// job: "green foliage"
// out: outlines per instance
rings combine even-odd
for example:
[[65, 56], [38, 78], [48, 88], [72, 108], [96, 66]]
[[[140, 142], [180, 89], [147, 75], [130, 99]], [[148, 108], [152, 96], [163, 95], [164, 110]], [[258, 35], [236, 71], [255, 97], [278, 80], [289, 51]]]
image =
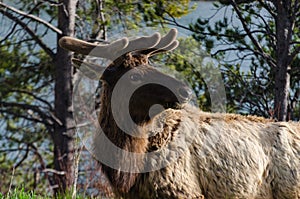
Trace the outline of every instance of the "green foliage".
[[19, 43], [15, 40], [11, 40], [4, 43], [0, 46], [0, 63], [1, 67], [0, 72], [0, 116], [1, 120], [0, 135], [0, 171], [2, 178], [0, 185], [0, 191], [7, 191], [9, 186], [12, 173], [12, 167], [17, 167], [12, 184], [24, 184], [24, 188], [35, 187], [44, 187], [46, 186], [35, 185], [34, 177], [39, 171], [40, 156], [46, 165], [51, 161], [51, 154], [48, 150], [49, 146], [49, 136], [47, 128], [40, 113], [44, 111], [46, 116], [51, 110], [50, 104], [52, 100], [51, 96], [46, 95], [51, 87], [53, 76], [51, 61], [44, 52], [39, 50], [36, 52], [29, 50], [26, 52], [24, 46], [31, 44], [25, 42]]
[[[103, 18], [99, 17], [99, 13], [94, 12], [98, 10], [95, 1], [80, 1], [79, 3], [80, 5], [77, 12], [81, 26], [82, 27], [77, 27], [80, 34], [79, 36], [84, 38], [89, 37], [86, 35], [91, 35], [91, 31], [100, 26], [103, 25], [110, 31], [117, 32], [142, 28], [148, 26], [156, 27], [162, 24], [165, 18], [175, 17], [180, 17], [189, 13], [190, 9], [189, 4], [190, 0], [156, 0], [152, 1], [146, 0], [139, 1], [131, 0], [122, 1], [118, 0], [107, 0], [104, 4], [103, 11], [102, 9]], [[95, 24], [95, 19], [98, 20]]]
[[[198, 19], [195, 23], [190, 25], [190, 29], [194, 32], [193, 37], [198, 41], [203, 42], [207, 52], [211, 53], [214, 58], [221, 60], [223, 74], [227, 95], [229, 110], [230, 111], [248, 114], [254, 114], [266, 117], [272, 117], [274, 112], [273, 109], [274, 103], [275, 77], [276, 69], [272, 64], [276, 58], [276, 41], [275, 36], [276, 32], [275, 19], [276, 11], [273, 4], [267, 4], [255, 1], [251, 3], [243, 3], [236, 5], [240, 15], [238, 16], [237, 11], [231, 6], [215, 3], [216, 12], [224, 12], [224, 17], [216, 20], [214, 17], [207, 19]], [[298, 94], [300, 78], [299, 77], [299, 64], [297, 62], [300, 56], [296, 56], [291, 66], [291, 71], [296, 71], [291, 73], [291, 100], [290, 104], [300, 104], [298, 99], [293, 98], [294, 94]], [[291, 51], [297, 49], [299, 44], [299, 26], [294, 28], [292, 38], [294, 44], [291, 44]], [[299, 112], [297, 108], [291, 112], [293, 120], [299, 120]], [[253, 39], [261, 46], [261, 50], [253, 43]], [[296, 17], [295, 23], [300, 23], [300, 18]], [[267, 54], [271, 58], [265, 58]], [[252, 38], [248, 37], [250, 33]]]

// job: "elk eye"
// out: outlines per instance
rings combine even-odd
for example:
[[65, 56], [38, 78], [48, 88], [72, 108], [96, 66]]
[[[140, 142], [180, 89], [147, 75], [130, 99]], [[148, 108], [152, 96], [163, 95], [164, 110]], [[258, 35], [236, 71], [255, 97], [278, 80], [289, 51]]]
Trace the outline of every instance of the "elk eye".
[[142, 78], [140, 74], [134, 73], [136, 74], [131, 74], [130, 76], [130, 80], [136, 82], [140, 82]]

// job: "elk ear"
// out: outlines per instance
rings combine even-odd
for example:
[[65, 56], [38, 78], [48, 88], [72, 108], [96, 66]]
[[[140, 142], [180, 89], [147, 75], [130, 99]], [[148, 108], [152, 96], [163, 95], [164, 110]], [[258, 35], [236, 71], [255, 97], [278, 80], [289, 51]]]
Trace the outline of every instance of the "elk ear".
[[74, 58], [72, 60], [75, 67], [80, 70], [83, 74], [91, 79], [98, 80], [105, 69], [106, 68], [99, 65], [92, 63], [87, 62]]

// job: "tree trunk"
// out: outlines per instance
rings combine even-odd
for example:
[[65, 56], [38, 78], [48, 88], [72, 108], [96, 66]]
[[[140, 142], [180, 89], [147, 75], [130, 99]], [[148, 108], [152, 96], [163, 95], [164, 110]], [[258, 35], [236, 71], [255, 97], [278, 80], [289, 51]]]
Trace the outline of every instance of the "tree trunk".
[[[55, 114], [61, 123], [56, 124], [52, 137], [54, 142], [54, 167], [56, 171], [60, 171], [54, 177], [56, 185], [54, 188], [54, 194], [63, 193], [67, 190], [69, 190], [74, 182], [74, 168], [73, 164], [75, 147], [74, 144], [74, 138], [75, 132], [72, 109], [72, 96], [73, 88], [72, 81], [73, 71], [71, 59], [73, 54], [57, 46], [57, 52], [54, 63], [55, 67]], [[58, 2], [62, 5], [58, 7], [58, 28], [62, 30], [63, 36], [74, 36], [75, 19], [75, 15], [77, 0], [61, 0]], [[58, 35], [58, 40], [59, 40], [62, 35]]]
[[290, 76], [289, 72], [290, 68], [290, 62], [289, 58], [290, 52], [290, 42], [292, 38], [292, 33], [293, 23], [291, 22], [289, 10], [290, 10], [290, 3], [282, 0], [278, 0], [275, 4], [276, 4], [277, 13], [276, 22], [276, 36], [277, 40], [276, 55], [276, 61], [277, 63], [275, 71], [275, 89], [274, 98], [275, 96], [274, 103], [274, 117], [279, 121], [283, 121], [287, 120], [288, 108], [288, 102], [290, 86]]
[[275, 75], [275, 96], [274, 105], [275, 113], [274, 117], [279, 121], [284, 121], [288, 119], [287, 114], [288, 116], [288, 101], [290, 86], [290, 75], [288, 72], [288, 67], [284, 65], [281, 65], [277, 64], [277, 69]]

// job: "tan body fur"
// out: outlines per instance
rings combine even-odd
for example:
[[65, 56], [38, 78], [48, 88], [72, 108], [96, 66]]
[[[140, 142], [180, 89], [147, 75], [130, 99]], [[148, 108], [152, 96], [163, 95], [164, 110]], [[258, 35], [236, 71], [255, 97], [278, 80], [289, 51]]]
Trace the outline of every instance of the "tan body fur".
[[[168, 109], [156, 117], [152, 122], [144, 127], [149, 129], [162, 128], [157, 123], [162, 122], [166, 125], [174, 126], [174, 124], [179, 122], [179, 124], [174, 132], [170, 132], [165, 128], [163, 134], [172, 134], [172, 141], [161, 140], [162, 146], [171, 148], [174, 143], [182, 141], [182, 136], [189, 145], [188, 150], [184, 151], [181, 157], [163, 169], [140, 175], [137, 182], [125, 197], [132, 198], [205, 198], [211, 199], [222, 198], [255, 198], [259, 199], [292, 198], [300, 198], [300, 124], [295, 122], [273, 122], [257, 117], [247, 117], [231, 114], [226, 114], [208, 113], [202, 112], [195, 108], [188, 106], [186, 108], [179, 110]], [[148, 147], [151, 147], [152, 143], [148, 142]]]

